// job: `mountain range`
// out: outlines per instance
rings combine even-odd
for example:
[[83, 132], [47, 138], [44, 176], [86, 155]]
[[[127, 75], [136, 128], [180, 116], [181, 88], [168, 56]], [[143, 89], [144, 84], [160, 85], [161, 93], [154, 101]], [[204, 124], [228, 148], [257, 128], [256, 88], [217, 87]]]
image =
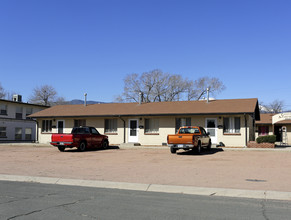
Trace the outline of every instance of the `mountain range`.
[[[73, 100], [66, 102], [69, 104], [73, 105], [77, 105], [84, 104], [84, 100], [77, 99], [73, 99]], [[104, 103], [106, 102], [94, 101], [87, 101], [87, 104], [99, 104]]]

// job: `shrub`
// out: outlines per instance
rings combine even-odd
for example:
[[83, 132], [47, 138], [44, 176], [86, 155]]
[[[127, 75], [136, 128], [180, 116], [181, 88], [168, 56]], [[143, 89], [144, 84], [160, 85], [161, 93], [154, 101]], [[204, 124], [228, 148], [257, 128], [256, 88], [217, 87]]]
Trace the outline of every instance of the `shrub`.
[[276, 141], [276, 135], [269, 135], [265, 136], [261, 136], [256, 139], [256, 142], [259, 143], [275, 143]]

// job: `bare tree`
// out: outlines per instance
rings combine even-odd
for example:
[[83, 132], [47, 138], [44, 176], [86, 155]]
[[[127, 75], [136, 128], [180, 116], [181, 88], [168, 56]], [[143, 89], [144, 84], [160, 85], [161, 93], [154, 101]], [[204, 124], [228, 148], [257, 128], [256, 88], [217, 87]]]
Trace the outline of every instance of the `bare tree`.
[[198, 100], [206, 93], [207, 87], [210, 89], [210, 93], [213, 94], [217, 93], [223, 90], [225, 87], [221, 81], [216, 78], [212, 78], [204, 77], [199, 79], [195, 81], [184, 79], [180, 74], [175, 74], [163, 73], [160, 69], [156, 69], [151, 71], [142, 73], [141, 75], [135, 73], [127, 75], [124, 81], [124, 90], [123, 94], [117, 97], [114, 101], [121, 102], [139, 102], [139, 94], [142, 94], [142, 98], [144, 102], [160, 102], [165, 101], [190, 100]]
[[153, 102], [172, 101], [179, 100], [179, 96], [186, 91], [185, 87], [186, 83], [180, 75], [173, 75], [166, 73], [164, 73], [160, 70], [156, 69], [148, 72], [145, 72], [139, 76], [137, 73], [127, 75], [124, 81], [124, 91], [122, 95], [117, 97], [115, 100], [119, 102], [129, 101], [138, 102], [139, 98], [139, 94], [142, 94], [142, 98], [144, 102]]
[[207, 88], [209, 88], [209, 94], [213, 95], [213, 96], [219, 93], [225, 89], [225, 87], [223, 83], [217, 78], [213, 77], [214, 78], [204, 77], [203, 77], [198, 79], [193, 82], [189, 82], [190, 85], [189, 86], [187, 90], [188, 97], [188, 100], [200, 100], [207, 92]]
[[53, 86], [47, 85], [42, 85], [44, 86], [34, 88], [32, 96], [29, 98], [29, 102], [37, 104], [46, 105], [46, 106], [50, 105], [50, 106], [58, 104], [60, 101], [63, 102], [64, 102], [64, 98], [60, 97], [57, 96], [57, 93]]
[[0, 82], [0, 97], [1, 99], [5, 98], [6, 94], [5, 90], [4, 89], [1, 84]]
[[283, 112], [284, 106], [284, 101], [280, 100], [274, 100], [273, 102], [269, 103], [270, 104], [263, 106], [265, 107], [265, 111], [268, 113], [278, 113]]
[[140, 84], [140, 80], [138, 74], [134, 73], [134, 74], [127, 75], [125, 79], [124, 80], [124, 92], [122, 96], [120, 98], [122, 97], [123, 101], [131, 101], [138, 102], [139, 98], [139, 93], [142, 92], [141, 89]]
[[68, 103], [65, 99], [64, 97], [57, 97], [56, 100], [51, 104], [54, 105], [67, 105]]
[[13, 95], [18, 94], [17, 92], [13, 91], [7, 91], [6, 94], [6, 99], [9, 100], [13, 100]]
[[166, 92], [162, 94], [163, 98], [163, 101], [177, 101], [181, 99], [183, 99], [183, 94], [186, 92], [188, 84], [187, 81], [184, 80], [181, 75], [171, 75], [168, 79], [165, 85], [165, 88]]
[[13, 99], [13, 95], [15, 94], [19, 94], [17, 92], [13, 91], [8, 91], [3, 88], [0, 82], [0, 98], [2, 99], [11, 100]]

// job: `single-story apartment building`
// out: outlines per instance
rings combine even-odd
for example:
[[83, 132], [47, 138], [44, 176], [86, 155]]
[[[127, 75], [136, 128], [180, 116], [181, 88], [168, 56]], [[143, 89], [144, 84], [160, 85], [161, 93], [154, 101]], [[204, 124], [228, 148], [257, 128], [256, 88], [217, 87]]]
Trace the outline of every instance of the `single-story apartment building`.
[[247, 142], [255, 139], [255, 120], [260, 120], [260, 114], [258, 106], [258, 100], [255, 98], [250, 99], [237, 99], [215, 100], [162, 102], [142, 103], [113, 103], [82, 105], [60, 105], [49, 108], [31, 115], [30, 116], [38, 121], [38, 135], [40, 143], [50, 143], [52, 133], [70, 133], [73, 127], [78, 126], [91, 126], [96, 127], [99, 132], [109, 136], [110, 144], [134, 143], [138, 143], [142, 145], [165, 145], [167, 142], [167, 134], [175, 134], [180, 126], [191, 126], [189, 125], [203, 126], [210, 133], [213, 144], [224, 144], [225, 146], [242, 147], [247, 146]]
[[260, 120], [256, 122], [256, 138], [259, 136], [272, 135], [276, 135], [276, 141], [281, 143], [282, 144], [287, 145], [291, 145], [291, 112], [285, 112], [283, 113], [277, 113], [279, 114], [269, 113], [261, 114]]

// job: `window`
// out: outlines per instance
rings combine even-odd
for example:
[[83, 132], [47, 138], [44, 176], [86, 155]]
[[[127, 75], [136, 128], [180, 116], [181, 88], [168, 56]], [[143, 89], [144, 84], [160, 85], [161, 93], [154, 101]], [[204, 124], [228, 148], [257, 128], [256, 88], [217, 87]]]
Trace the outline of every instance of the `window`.
[[22, 140], [22, 128], [15, 128], [15, 140]]
[[42, 132], [47, 133], [48, 132], [52, 132], [52, 120], [43, 120], [42, 123]]
[[29, 114], [30, 116], [33, 112], [33, 109], [31, 108], [26, 108], [26, 118]]
[[32, 128], [26, 128], [25, 131], [25, 140], [32, 140]]
[[176, 129], [176, 133], [177, 133], [180, 127], [187, 126], [191, 126], [191, 118], [189, 117], [187, 118], [176, 118], [176, 127], [175, 125]]
[[159, 119], [151, 118], [149, 119], [145, 119], [145, 133], [159, 133]]
[[6, 127], [0, 127], [0, 138], [6, 138]]
[[100, 133], [94, 128], [90, 128], [92, 134], [100, 135]]
[[16, 107], [16, 113], [15, 118], [18, 119], [22, 119], [22, 115], [23, 109], [22, 107]]
[[237, 134], [241, 133], [240, 132], [240, 117], [225, 117], [223, 118], [224, 122], [224, 133]]
[[269, 126], [259, 126], [258, 129], [258, 135], [260, 136], [264, 136], [269, 134]]
[[117, 119], [105, 119], [105, 133], [117, 133]]
[[200, 132], [198, 128], [181, 128], [179, 133], [182, 134], [196, 134], [194, 133], [198, 134], [197, 133], [199, 134]]
[[204, 128], [200, 127], [202, 135], [205, 136], [207, 136], [207, 133]]
[[0, 115], [7, 115], [7, 105], [3, 104], [0, 104]]
[[77, 119], [79, 120], [74, 120], [74, 127], [77, 127], [86, 126], [86, 120], [84, 119]]

